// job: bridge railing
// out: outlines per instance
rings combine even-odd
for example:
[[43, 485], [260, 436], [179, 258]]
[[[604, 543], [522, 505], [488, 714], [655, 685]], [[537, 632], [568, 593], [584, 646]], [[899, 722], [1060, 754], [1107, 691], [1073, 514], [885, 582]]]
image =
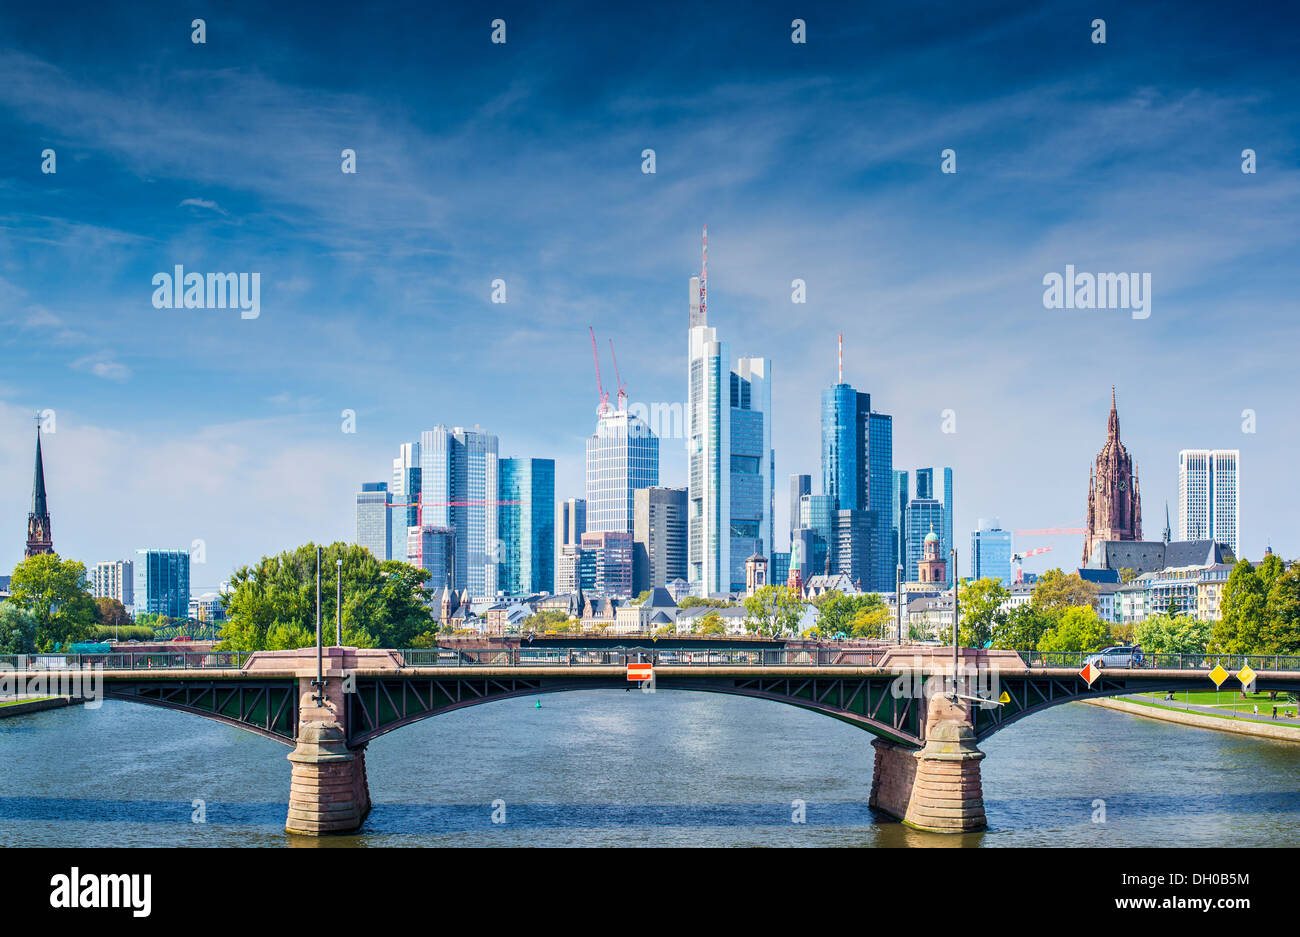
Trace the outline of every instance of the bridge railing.
[[544, 666], [569, 667], [598, 666], [623, 666], [629, 662], [644, 661], [660, 666], [712, 667], [725, 666], [780, 667], [793, 666], [876, 666], [886, 653], [883, 647], [837, 647], [798, 649], [759, 649], [716, 647], [705, 649], [664, 649], [651, 647], [607, 648], [520, 648], [489, 649], [412, 649], [398, 652], [407, 667], [521, 667]]
[[59, 653], [0, 655], [0, 669], [11, 669], [19, 671], [43, 671], [76, 670], [98, 667], [108, 670], [131, 670], [135, 671], [178, 670], [240, 669], [246, 665], [253, 652], [210, 651], [188, 651], [112, 652], [77, 654]]
[[[1300, 656], [1289, 655], [1233, 654], [1171, 654], [1144, 652], [1141, 669], [1213, 670], [1215, 666], [1220, 666], [1233, 675], [1246, 666], [1256, 671], [1291, 671], [1300, 670]], [[1061, 652], [1017, 651], [1022, 660], [1030, 667], [1070, 668], [1081, 669], [1088, 660], [1095, 657], [1098, 652]]]

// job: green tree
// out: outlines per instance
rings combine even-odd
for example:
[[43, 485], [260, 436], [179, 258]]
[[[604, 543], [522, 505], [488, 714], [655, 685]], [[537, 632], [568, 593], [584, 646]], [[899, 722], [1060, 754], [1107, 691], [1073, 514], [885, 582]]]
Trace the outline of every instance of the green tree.
[[1120, 569], [1119, 573], [1121, 584], [1127, 584], [1131, 582], [1136, 578], [1137, 574], [1135, 569], [1125, 567]]
[[1045, 652], [1063, 652], [1092, 651], [1104, 646], [1110, 642], [1111, 637], [1108, 625], [1091, 607], [1071, 606], [1060, 611], [1055, 622], [1043, 635], [1038, 644], [1038, 650]]
[[746, 613], [745, 625], [749, 631], [772, 636], [779, 636], [793, 631], [802, 615], [803, 603], [794, 590], [784, 585], [768, 585], [760, 588], [743, 603]]
[[862, 638], [881, 637], [891, 621], [890, 610], [878, 593], [870, 593], [854, 597], [854, 611], [849, 623], [850, 629], [848, 633], [853, 637]]
[[103, 628], [107, 629], [122, 628], [132, 624], [132, 620], [128, 612], [121, 602], [116, 599], [107, 597], [98, 597], [93, 600], [96, 607], [96, 623]]
[[33, 613], [16, 605], [10, 601], [0, 603], [0, 654], [29, 654], [36, 651], [37, 620]]
[[1084, 580], [1076, 573], [1066, 574], [1058, 567], [1043, 573], [1036, 584], [1032, 594], [1031, 603], [1044, 612], [1060, 608], [1092, 606], [1097, 590], [1096, 585]]
[[694, 607], [705, 606], [712, 608], [716, 608], [735, 607], [735, 603], [722, 599], [704, 598], [696, 596], [684, 596], [678, 603], [679, 609], [686, 609]]
[[547, 631], [568, 632], [570, 619], [566, 612], [556, 609], [540, 611], [524, 619], [521, 625], [523, 632], [543, 632]]
[[697, 626], [696, 633], [707, 635], [712, 634], [725, 634], [726, 630], [725, 625], [720, 615], [715, 611], [711, 611], [700, 617]]
[[[336, 618], [336, 560], [342, 559], [343, 643], [350, 646], [404, 648], [431, 629], [433, 621], [424, 586], [431, 574], [401, 561], [379, 561], [361, 546], [336, 543], [322, 549], [321, 576], [321, 610], [322, 630], [326, 643], [333, 644]], [[239, 650], [286, 649], [315, 645], [316, 545], [308, 544], [275, 557], [263, 557], [256, 566], [239, 568], [233, 575], [227, 602], [227, 621], [220, 634], [222, 649]]]
[[960, 612], [959, 639], [962, 646], [970, 648], [982, 648], [989, 645], [998, 629], [1005, 624], [1008, 614], [1002, 606], [1010, 594], [996, 578], [982, 578], [959, 587], [958, 595]]
[[[1266, 619], [1261, 629], [1259, 650], [1264, 653], [1289, 654], [1300, 652], [1300, 560], [1283, 573], [1275, 576], [1268, 593]], [[1271, 554], [1264, 562], [1276, 557]], [[1261, 573], [1265, 566], [1261, 562]]]
[[94, 634], [96, 622], [96, 608], [87, 585], [84, 564], [78, 561], [61, 559], [57, 554], [43, 554], [26, 558], [15, 567], [10, 583], [11, 601], [16, 607], [31, 612], [36, 622], [35, 644], [38, 651], [50, 651], [57, 645], [66, 646], [72, 643], [89, 640]]
[[1247, 560], [1241, 560], [1233, 567], [1221, 597], [1221, 619], [1215, 623], [1212, 632], [1212, 648], [1220, 653], [1239, 654], [1258, 652], [1261, 648], [1263, 627], [1268, 609], [1268, 593], [1255, 568]]
[[1036, 608], [1030, 603], [1018, 606], [1010, 610], [1003, 621], [994, 625], [993, 636], [993, 647], [1002, 649], [1021, 650], [1037, 650], [1042, 637], [1054, 623], [1054, 618]]
[[888, 608], [877, 593], [846, 595], [840, 591], [832, 589], [824, 592], [811, 602], [818, 611], [816, 630], [817, 634], [824, 637], [833, 637], [839, 634], [854, 637], [868, 637], [877, 636], [890, 619]]
[[1212, 635], [1212, 622], [1200, 621], [1191, 616], [1173, 616], [1166, 614], [1152, 615], [1135, 626], [1134, 639], [1146, 652], [1168, 654], [1197, 654], [1205, 652]]

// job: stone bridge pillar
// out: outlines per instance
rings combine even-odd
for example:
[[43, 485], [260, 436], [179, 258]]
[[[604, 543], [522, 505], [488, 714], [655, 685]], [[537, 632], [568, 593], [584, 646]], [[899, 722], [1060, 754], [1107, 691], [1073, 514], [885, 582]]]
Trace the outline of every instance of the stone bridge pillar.
[[980, 762], [986, 756], [976, 748], [974, 730], [968, 705], [937, 694], [930, 698], [927, 710], [925, 747], [918, 751], [879, 739], [873, 742], [876, 752], [870, 805], [918, 829], [936, 832], [961, 833], [983, 829], [986, 825], [981, 786]]
[[253, 673], [290, 672], [298, 681], [299, 711], [296, 748], [287, 756], [292, 765], [286, 832], [312, 836], [354, 832], [361, 827], [371, 807], [365, 763], [365, 745], [349, 748], [346, 697], [349, 677], [399, 672], [401, 663], [392, 651], [332, 647], [323, 649], [322, 673], [326, 684], [319, 692], [312, 684], [317, 672], [316, 648], [256, 653], [245, 669]]

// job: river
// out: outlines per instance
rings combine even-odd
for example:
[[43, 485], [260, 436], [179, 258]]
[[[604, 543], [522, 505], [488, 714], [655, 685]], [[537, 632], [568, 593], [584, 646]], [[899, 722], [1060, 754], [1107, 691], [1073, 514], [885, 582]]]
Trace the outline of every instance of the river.
[[[428, 719], [371, 742], [366, 759], [374, 808], [359, 835], [313, 840], [283, 833], [289, 782], [288, 747], [193, 715], [112, 700], [93, 711], [80, 706], [0, 720], [0, 846], [484, 846], [488, 845], [1195, 846], [1281, 846], [1293, 844], [1300, 820], [1300, 746], [1178, 726], [1076, 703], [1060, 706], [1018, 722], [982, 744], [987, 832], [961, 836], [919, 833], [867, 809], [873, 761], [871, 735], [846, 724], [786, 705], [712, 693], [597, 691], [564, 693], [497, 702]], [[492, 823], [494, 801], [504, 802], [504, 823]], [[800, 801], [806, 822], [794, 823]]]

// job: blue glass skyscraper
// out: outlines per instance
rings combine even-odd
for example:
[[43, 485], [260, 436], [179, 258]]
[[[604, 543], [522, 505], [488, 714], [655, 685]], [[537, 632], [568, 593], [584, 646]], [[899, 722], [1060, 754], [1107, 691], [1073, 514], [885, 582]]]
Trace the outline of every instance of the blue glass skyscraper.
[[[823, 391], [821, 413], [823, 492], [834, 501], [833, 510], [866, 512], [869, 516], [854, 522], [855, 531], [865, 524], [866, 536], [855, 534], [848, 546], [833, 555], [834, 572], [866, 571], [860, 584], [866, 591], [891, 591], [894, 583], [893, 540], [893, 496], [895, 482], [892, 465], [892, 417], [872, 411], [870, 397], [841, 382]], [[865, 547], [869, 555], [862, 557], [854, 555]]]
[[523, 595], [554, 591], [555, 519], [555, 461], [548, 459], [508, 459], [499, 460], [500, 489], [499, 528], [503, 547], [499, 585], [506, 595]]

